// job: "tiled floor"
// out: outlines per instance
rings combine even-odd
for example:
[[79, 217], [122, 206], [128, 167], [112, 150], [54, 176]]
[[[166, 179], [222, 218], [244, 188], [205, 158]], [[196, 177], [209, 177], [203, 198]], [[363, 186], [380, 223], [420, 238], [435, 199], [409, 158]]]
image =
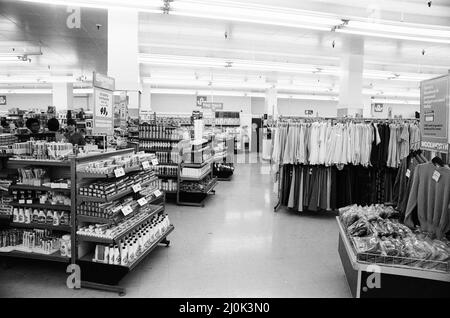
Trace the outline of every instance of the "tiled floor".
[[[204, 208], [182, 207], [167, 203], [166, 210], [176, 228], [170, 236], [171, 246], [158, 248], [122, 280], [122, 285], [127, 288], [127, 297], [351, 297], [337, 251], [338, 232], [334, 217], [329, 214], [298, 214], [281, 208], [277, 214], [273, 212], [276, 198], [269, 164], [238, 164], [232, 182], [220, 182], [216, 189], [217, 194], [208, 199]], [[116, 294], [84, 289], [75, 291], [67, 288], [65, 284], [66, 276], [64, 266], [22, 260], [6, 270], [0, 268], [0, 295], [12, 297], [117, 297]]]

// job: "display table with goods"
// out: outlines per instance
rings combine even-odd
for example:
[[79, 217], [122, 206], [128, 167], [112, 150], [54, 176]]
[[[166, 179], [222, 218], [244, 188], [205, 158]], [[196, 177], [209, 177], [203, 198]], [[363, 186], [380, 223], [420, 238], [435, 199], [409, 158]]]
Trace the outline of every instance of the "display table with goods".
[[214, 154], [213, 175], [218, 178], [219, 181], [230, 181], [232, 177], [234, 171], [235, 149], [235, 138], [227, 134], [220, 134], [214, 136], [213, 140]]
[[440, 240], [433, 238], [432, 234], [423, 232], [418, 229], [412, 230], [399, 221], [400, 213], [390, 206], [382, 205], [374, 205], [367, 207], [353, 205], [341, 209], [337, 221], [339, 228], [339, 254], [353, 297], [369, 298], [382, 297], [449, 297], [450, 283], [450, 242], [444, 238]]
[[121, 279], [147, 256], [159, 244], [170, 245], [167, 237], [174, 228], [164, 211], [165, 194], [158, 189], [158, 179], [152, 164], [156, 158], [154, 154], [136, 153], [131, 149], [111, 153], [107, 153], [96, 156], [88, 156], [79, 160], [77, 167], [78, 180], [77, 215], [78, 228], [76, 233], [77, 245], [77, 262], [81, 268], [81, 287], [117, 292], [121, 295], [125, 294], [125, 289], [119, 285]]
[[180, 143], [182, 159], [184, 161], [180, 164], [178, 178], [177, 205], [198, 206], [204, 207], [204, 202], [209, 194], [216, 194], [214, 189], [217, 184], [217, 178], [213, 176], [213, 171], [212, 167], [214, 162], [213, 151], [211, 148], [211, 140], [199, 140], [197, 141], [184, 141]]

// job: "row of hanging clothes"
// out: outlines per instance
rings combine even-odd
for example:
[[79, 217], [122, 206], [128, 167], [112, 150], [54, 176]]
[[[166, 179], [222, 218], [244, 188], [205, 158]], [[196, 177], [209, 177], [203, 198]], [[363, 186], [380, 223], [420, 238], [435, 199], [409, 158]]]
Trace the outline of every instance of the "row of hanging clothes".
[[272, 156], [273, 161], [278, 164], [300, 164], [332, 166], [349, 164], [366, 166], [385, 166], [395, 168], [399, 167], [401, 160], [407, 156], [411, 150], [418, 150], [420, 146], [420, 129], [416, 121], [406, 121], [394, 120], [394, 122], [368, 120], [351, 120], [347, 119], [339, 120], [334, 119], [313, 121], [301, 118], [299, 122], [291, 120], [279, 123], [275, 135]]
[[401, 159], [420, 146], [420, 131], [416, 121], [384, 120], [363, 120], [307, 119], [299, 118], [278, 123], [275, 135], [272, 157], [274, 161], [280, 165], [279, 199], [281, 204], [298, 211], [305, 211], [332, 210], [355, 203], [363, 205], [378, 203], [392, 202], [395, 196], [394, 185]]

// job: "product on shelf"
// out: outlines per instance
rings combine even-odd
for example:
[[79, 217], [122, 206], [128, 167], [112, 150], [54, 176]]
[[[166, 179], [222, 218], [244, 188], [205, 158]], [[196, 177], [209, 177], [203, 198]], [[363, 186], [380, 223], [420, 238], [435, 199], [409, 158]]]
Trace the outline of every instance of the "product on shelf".
[[1, 179], [0, 180], [0, 191], [8, 191], [10, 186], [11, 186], [12, 182], [11, 180]]
[[4, 203], [0, 203], [0, 216], [2, 215], [7, 216], [11, 216], [13, 212], [13, 210], [12, 206], [9, 205]]
[[14, 190], [10, 191], [13, 198], [13, 203], [18, 204], [38, 204], [59, 205], [71, 206], [71, 201], [70, 197], [54, 191], [27, 190]]
[[3, 133], [1, 134], [0, 135], [0, 154], [4, 154], [8, 155], [13, 153], [13, 151], [11, 147], [14, 143], [17, 143], [17, 138], [16, 136], [12, 134]]
[[393, 265], [401, 265], [446, 271], [450, 271], [450, 242], [446, 240], [440, 240], [434, 239], [427, 233], [412, 230], [398, 221], [399, 213], [391, 207], [380, 205], [374, 205], [366, 207], [354, 205], [340, 209], [340, 219], [348, 234], [360, 260]]
[[211, 186], [212, 182], [216, 182], [209, 176], [208, 176], [203, 179], [199, 181], [184, 181], [180, 183], [180, 191], [185, 192], [203, 192], [209, 188]]
[[66, 189], [70, 188], [70, 179], [58, 179], [51, 182], [49, 176], [47, 169], [37, 168], [30, 169], [26, 169], [18, 168], [19, 176], [19, 180], [16, 185], [26, 185], [39, 187], [42, 186], [58, 189]]
[[41, 209], [33, 208], [28, 208], [14, 207], [13, 212], [13, 222], [19, 223], [32, 224], [44, 224], [56, 226], [66, 226], [70, 225], [70, 212], [52, 210], [51, 208]]
[[28, 142], [15, 143], [12, 148], [13, 148], [13, 153], [17, 158], [26, 159], [49, 160], [61, 160], [66, 158], [73, 153], [73, 145], [70, 143], [55, 142], [35, 141], [26, 141]]
[[147, 222], [142, 224], [139, 228], [125, 237], [115, 245], [96, 245], [95, 254], [93, 260], [91, 261], [109, 264], [126, 266], [132, 264], [137, 259], [155, 242], [166, 233], [170, 226], [170, 221], [167, 214], [163, 215], [155, 216]]
[[155, 171], [157, 175], [172, 176], [177, 176], [178, 168], [177, 166], [176, 166], [159, 165], [154, 167], [154, 171]]
[[178, 143], [178, 141], [145, 141], [140, 140], [139, 146], [142, 150], [153, 151], [177, 151]]
[[143, 162], [150, 162], [156, 157], [152, 154], [141, 153], [133, 154], [132, 153], [120, 156], [113, 156], [110, 158], [87, 163], [85, 164], [81, 164], [77, 167], [77, 171], [80, 172], [96, 174], [109, 174], [113, 173], [115, 169], [122, 168], [126, 169], [131, 168], [141, 169]]
[[125, 191], [129, 191], [133, 186], [138, 184], [142, 185], [146, 183], [155, 178], [155, 173], [152, 171], [149, 172], [145, 171], [141, 171], [132, 175], [127, 175], [123, 177], [105, 181], [96, 181], [82, 185], [79, 189], [79, 194], [83, 196], [102, 198], [108, 198], [112, 196]]
[[164, 164], [164, 163], [173, 164], [178, 164], [180, 161], [180, 156], [178, 152], [156, 152], [155, 154], [158, 160], [158, 162]]
[[166, 180], [158, 180], [158, 189], [160, 189], [164, 191], [174, 192], [177, 191], [178, 187], [178, 185], [177, 181], [170, 179]]
[[202, 167], [198, 168], [188, 167], [182, 167], [181, 172], [181, 176], [184, 177], [195, 178], [199, 178], [205, 174], [209, 171], [210, 171], [211, 166], [207, 164]]
[[55, 253], [66, 257], [70, 256], [70, 253], [60, 253], [62, 237], [54, 236], [50, 230], [42, 230], [38, 229], [28, 230], [12, 228], [10, 229], [0, 231], [0, 252], [9, 252], [16, 251], [49, 255]]
[[144, 124], [139, 126], [139, 138], [143, 139], [147, 138], [148, 139], [165, 139], [172, 140], [176, 141], [180, 139], [180, 135], [176, 127], [172, 127], [156, 125], [150, 125]]
[[134, 214], [128, 217], [125, 217], [116, 224], [96, 224], [78, 228], [77, 234], [79, 235], [98, 238], [105, 239], [109, 239], [113, 240], [127, 231], [134, 226], [143, 222], [149, 215], [153, 214], [155, 210], [160, 208], [160, 206], [146, 205], [140, 208], [139, 213]]

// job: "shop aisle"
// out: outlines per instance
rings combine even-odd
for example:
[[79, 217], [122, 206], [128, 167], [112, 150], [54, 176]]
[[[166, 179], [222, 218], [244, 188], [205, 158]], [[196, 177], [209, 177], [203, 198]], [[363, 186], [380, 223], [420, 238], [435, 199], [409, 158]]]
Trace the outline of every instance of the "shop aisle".
[[[127, 297], [351, 297], [337, 251], [337, 241], [338, 233], [335, 218], [328, 214], [313, 214], [300, 216], [281, 208], [277, 214], [272, 211], [277, 197], [273, 190], [272, 178], [269, 164], [238, 164], [232, 182], [220, 182], [216, 189], [217, 194], [207, 200], [205, 208], [181, 207], [167, 203], [166, 209], [176, 229], [169, 237], [172, 246], [158, 248], [132, 272], [125, 277], [122, 283], [127, 289]], [[115, 294], [85, 289], [74, 291], [66, 288], [64, 268], [59, 265], [44, 263], [40, 264], [20, 261], [11, 268], [0, 270], [0, 296], [13, 297], [119, 297]]]

